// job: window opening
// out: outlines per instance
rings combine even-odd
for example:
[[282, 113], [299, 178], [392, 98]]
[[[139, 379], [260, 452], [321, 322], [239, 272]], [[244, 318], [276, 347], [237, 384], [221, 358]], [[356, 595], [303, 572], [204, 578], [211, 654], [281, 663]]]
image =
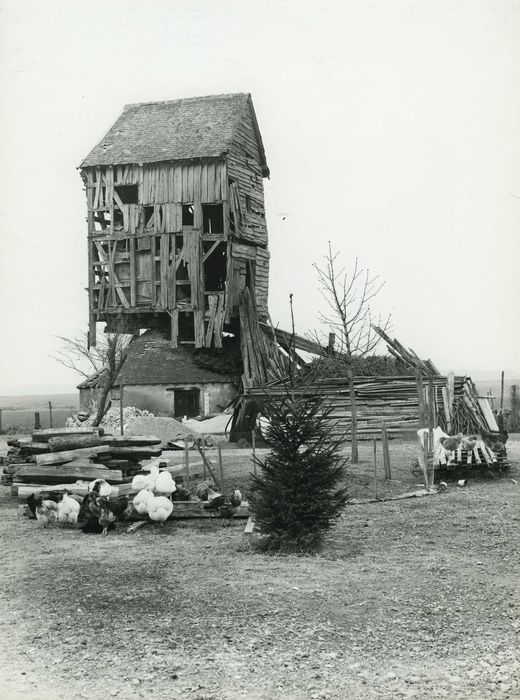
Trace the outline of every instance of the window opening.
[[94, 220], [94, 228], [95, 232], [102, 232], [109, 228], [111, 224], [111, 217], [110, 212], [106, 211], [101, 211], [99, 210], [94, 213], [93, 222]]
[[180, 342], [194, 342], [195, 338], [194, 319], [193, 312], [179, 312], [178, 319], [178, 337]]
[[138, 185], [120, 185], [114, 187], [116, 193], [117, 193], [123, 204], [138, 204]]
[[182, 206], [182, 226], [189, 226], [193, 227], [194, 223], [194, 209], [193, 204], [187, 204]]
[[124, 217], [122, 211], [118, 207], [114, 207], [114, 211], [113, 228], [114, 231], [119, 231], [123, 230], [124, 226]]
[[[225, 244], [220, 243], [208, 256], [204, 263], [204, 288], [206, 292], [225, 291], [227, 261], [226, 248]], [[203, 250], [204, 254], [208, 253], [214, 244], [210, 242], [203, 242]]]
[[203, 220], [203, 233], [219, 234], [224, 232], [223, 209], [222, 203], [213, 205], [207, 204], [202, 204]]
[[154, 206], [144, 206], [143, 209], [144, 226], [145, 228], [154, 226], [153, 225]]

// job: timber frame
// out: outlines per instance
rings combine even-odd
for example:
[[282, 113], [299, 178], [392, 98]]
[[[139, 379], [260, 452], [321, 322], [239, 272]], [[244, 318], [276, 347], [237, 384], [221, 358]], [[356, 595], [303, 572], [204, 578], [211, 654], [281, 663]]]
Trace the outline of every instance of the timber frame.
[[[183, 343], [197, 348], [222, 347], [223, 332], [238, 336], [243, 347], [245, 384], [272, 380], [270, 339], [259, 330], [258, 323], [267, 321], [269, 259], [262, 178], [269, 173], [250, 95], [220, 96], [245, 98], [231, 138], [222, 153], [191, 158], [156, 160], [147, 162], [109, 162], [110, 156], [103, 156], [104, 142], [97, 146], [82, 164], [81, 171], [87, 194], [89, 326], [90, 344], [96, 344], [96, 322], [106, 322], [108, 331], [118, 317], [125, 315], [125, 325], [132, 333], [144, 328], [159, 328], [168, 334], [173, 348]], [[120, 160], [132, 159], [131, 147]], [[106, 139], [125, 117], [129, 105]], [[171, 103], [147, 103], [152, 107]], [[146, 111], [147, 104], [134, 106]], [[212, 98], [202, 98], [207, 106]]]

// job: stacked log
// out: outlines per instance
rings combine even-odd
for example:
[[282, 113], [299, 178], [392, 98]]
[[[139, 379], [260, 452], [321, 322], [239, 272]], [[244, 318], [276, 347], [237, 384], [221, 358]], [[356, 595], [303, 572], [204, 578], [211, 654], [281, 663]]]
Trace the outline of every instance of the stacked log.
[[[408, 435], [422, 427], [417, 376], [368, 377], [356, 377], [354, 381], [358, 418], [358, 438], [363, 440], [381, 437], [381, 423], [386, 422], [388, 437]], [[423, 404], [428, 402], [428, 382], [432, 385], [433, 398], [435, 406], [435, 424], [448, 431], [447, 414], [451, 421], [451, 435], [460, 431], [466, 434], [478, 432], [483, 428], [492, 430], [480, 406], [475, 387], [469, 378], [461, 376], [454, 377], [454, 405], [450, 407], [444, 404], [449, 381], [447, 377], [432, 374], [421, 390]], [[347, 377], [334, 377], [301, 384], [294, 389], [295, 396], [307, 396], [322, 395], [325, 405], [331, 409], [327, 419], [334, 423], [333, 435], [348, 440], [351, 423], [350, 396]], [[247, 387], [244, 396], [253, 398], [260, 403], [268, 396], [280, 398], [286, 395], [285, 385], [280, 381], [261, 387]]]
[[89, 481], [100, 477], [112, 484], [119, 484], [141, 470], [140, 461], [161, 456], [160, 439], [153, 436], [119, 436], [105, 435], [102, 428], [69, 428], [67, 429], [51, 429], [35, 431], [30, 438], [9, 439], [10, 450], [1, 481], [2, 485], [12, 485], [12, 490], [15, 494], [19, 487], [28, 484], [35, 486], [61, 485], [66, 486], [80, 480]]

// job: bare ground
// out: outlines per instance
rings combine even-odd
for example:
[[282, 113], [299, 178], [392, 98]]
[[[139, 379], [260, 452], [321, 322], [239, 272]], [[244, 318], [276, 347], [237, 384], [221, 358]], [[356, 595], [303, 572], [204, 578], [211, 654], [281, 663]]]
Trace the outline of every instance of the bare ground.
[[[131, 536], [120, 530], [106, 537], [86, 536], [76, 530], [40, 530], [36, 522], [17, 518], [17, 507], [7, 488], [1, 488], [0, 507], [2, 566], [0, 576], [0, 698], [172, 698], [204, 699], [241, 698], [520, 698], [520, 618], [519, 573], [520, 533], [520, 442], [518, 436], [507, 445], [515, 464], [510, 474], [498, 480], [472, 480], [468, 489], [458, 489], [453, 485], [443, 494], [426, 498], [349, 506], [328, 539], [320, 557], [266, 557], [252, 552], [243, 532], [243, 520], [225, 529], [216, 521], [171, 522], [162, 531], [147, 527]], [[410, 473], [413, 445], [392, 444], [395, 483], [384, 485], [385, 493], [410, 490], [417, 481]], [[369, 446], [360, 453], [365, 462], [348, 470], [351, 493], [358, 498], [374, 495]], [[226, 460], [226, 481], [233, 485], [249, 472], [250, 460], [235, 453]]]

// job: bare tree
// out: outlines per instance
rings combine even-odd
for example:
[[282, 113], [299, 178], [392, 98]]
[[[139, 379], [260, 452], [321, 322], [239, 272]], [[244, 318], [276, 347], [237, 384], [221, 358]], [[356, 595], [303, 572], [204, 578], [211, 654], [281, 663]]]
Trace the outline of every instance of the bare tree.
[[[353, 358], [365, 356], [374, 351], [380, 339], [373, 329], [374, 320], [371, 309], [371, 302], [380, 292], [385, 283], [376, 275], [371, 275], [369, 268], [363, 269], [356, 257], [353, 269], [349, 271], [338, 263], [339, 251], [335, 252], [329, 240], [328, 253], [324, 257], [323, 265], [314, 264], [317, 274], [321, 293], [328, 306], [328, 312], [320, 314], [320, 319], [335, 335], [337, 342], [335, 354], [344, 365], [349, 384], [352, 420], [351, 440], [352, 444], [352, 463], [358, 463], [357, 418], [357, 407], [354, 383]], [[390, 328], [390, 314], [385, 319], [378, 315], [376, 323], [385, 331]]]
[[54, 357], [62, 365], [73, 370], [85, 378], [91, 377], [96, 374], [100, 389], [93, 426], [98, 426], [110, 406], [109, 395], [125, 362], [128, 348], [134, 336], [128, 333], [127, 323], [123, 316], [119, 316], [116, 320], [111, 323], [110, 332], [106, 332], [95, 346], [89, 347], [88, 336], [86, 332], [74, 338], [69, 338], [57, 336], [63, 345]]

